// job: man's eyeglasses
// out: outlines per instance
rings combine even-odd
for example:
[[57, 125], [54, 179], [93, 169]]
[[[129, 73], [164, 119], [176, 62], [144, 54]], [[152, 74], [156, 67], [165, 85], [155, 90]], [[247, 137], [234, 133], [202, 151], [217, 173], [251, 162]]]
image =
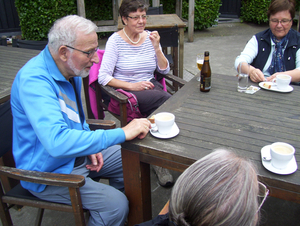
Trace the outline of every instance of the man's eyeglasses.
[[131, 20], [137, 21], [141, 18], [143, 20], [145, 20], [149, 17], [146, 15], [139, 15], [141, 16], [130, 17], [132, 16], [128, 16], [126, 17], [133, 19]]
[[82, 53], [87, 54], [88, 59], [89, 58], [92, 58], [99, 48], [98, 46], [97, 48], [87, 52], [88, 51], [83, 51], [67, 45], [65, 45], [65, 46], [74, 50], [76, 50], [82, 52]]
[[262, 184], [264, 183], [258, 182], [259, 188], [259, 190], [258, 197], [262, 199], [262, 201], [261, 201], [257, 211], [258, 212], [261, 208], [267, 197], [269, 193], [269, 191], [266, 186], [267, 185]]
[[271, 21], [271, 23], [278, 25], [280, 22], [281, 24], [281, 25], [285, 26], [286, 25], [292, 21], [292, 19], [284, 19], [282, 20], [274, 19], [269, 20]]

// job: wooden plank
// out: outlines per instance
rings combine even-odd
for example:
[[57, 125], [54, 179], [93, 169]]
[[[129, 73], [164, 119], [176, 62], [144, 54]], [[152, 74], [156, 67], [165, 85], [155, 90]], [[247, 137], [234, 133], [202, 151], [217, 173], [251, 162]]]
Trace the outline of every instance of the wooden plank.
[[118, 31], [118, 26], [116, 25], [112, 26], [99, 26], [96, 30], [96, 32], [113, 32]]
[[10, 89], [14, 79], [18, 71], [32, 58], [40, 53], [40, 51], [38, 50], [26, 49], [8, 46], [0, 46], [0, 76], [1, 80], [0, 87], [0, 98], [4, 97], [5, 96], [10, 93]]
[[193, 42], [194, 40], [193, 33], [194, 35], [194, 21], [195, 1], [193, 0], [189, 0], [189, 11], [188, 28], [188, 40], [189, 42]]
[[85, 5], [85, 4], [84, 0], [77, 0], [77, 13], [78, 15], [83, 17], [86, 18]]

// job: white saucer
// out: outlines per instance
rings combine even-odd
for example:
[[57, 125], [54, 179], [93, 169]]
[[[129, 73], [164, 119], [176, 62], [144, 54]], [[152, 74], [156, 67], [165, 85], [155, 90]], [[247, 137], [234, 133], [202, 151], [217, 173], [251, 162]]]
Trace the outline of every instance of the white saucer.
[[272, 166], [271, 161], [267, 161], [263, 160], [263, 156], [264, 157], [270, 156], [270, 146], [272, 145], [266, 145], [261, 149], [261, 153], [262, 163], [265, 168], [270, 171], [274, 173], [282, 175], [286, 175], [294, 173], [297, 169], [297, 165], [295, 157], [292, 158], [289, 163], [286, 169], [281, 170], [276, 168]]
[[[271, 82], [261, 82], [260, 81], [259, 86], [264, 89], [273, 91], [278, 92], [282, 92], [284, 93], [293, 91], [293, 87], [289, 85], [288, 88], [289, 89], [283, 90], [279, 90], [277, 87], [276, 83]], [[265, 83], [272, 86], [270, 87], [272, 88], [267, 88], [263, 86], [264, 84]]]
[[171, 133], [165, 135], [161, 134], [157, 131], [158, 132], [153, 132], [150, 128], [150, 133], [155, 137], [159, 138], [164, 139], [172, 138], [178, 135], [180, 131], [176, 123], [174, 122], [171, 132]]

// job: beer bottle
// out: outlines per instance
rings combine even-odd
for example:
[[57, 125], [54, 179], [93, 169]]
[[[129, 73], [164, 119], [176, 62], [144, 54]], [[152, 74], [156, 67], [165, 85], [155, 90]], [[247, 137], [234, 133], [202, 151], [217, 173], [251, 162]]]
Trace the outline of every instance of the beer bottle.
[[209, 62], [209, 52], [207, 51], [205, 51], [204, 56], [204, 63], [201, 72], [200, 89], [201, 92], [209, 92], [211, 87], [211, 70]]

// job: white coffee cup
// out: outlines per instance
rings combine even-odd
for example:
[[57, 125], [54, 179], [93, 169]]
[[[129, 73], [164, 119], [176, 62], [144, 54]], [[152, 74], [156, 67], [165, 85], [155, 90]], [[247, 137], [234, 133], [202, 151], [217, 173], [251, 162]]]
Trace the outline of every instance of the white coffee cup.
[[166, 112], [162, 112], [155, 115], [155, 123], [158, 128], [158, 132], [161, 134], [166, 135], [170, 133], [172, 129], [173, 125], [175, 121], [175, 115], [171, 113]]
[[276, 142], [272, 144], [271, 145], [270, 150], [271, 158], [271, 162], [272, 166], [278, 169], [285, 169], [290, 161], [293, 157], [295, 152], [295, 148], [291, 145], [287, 143], [281, 142]]
[[287, 90], [291, 81], [291, 77], [290, 75], [282, 74], [278, 74], [274, 80], [272, 81], [277, 84], [278, 91], [279, 90]]

